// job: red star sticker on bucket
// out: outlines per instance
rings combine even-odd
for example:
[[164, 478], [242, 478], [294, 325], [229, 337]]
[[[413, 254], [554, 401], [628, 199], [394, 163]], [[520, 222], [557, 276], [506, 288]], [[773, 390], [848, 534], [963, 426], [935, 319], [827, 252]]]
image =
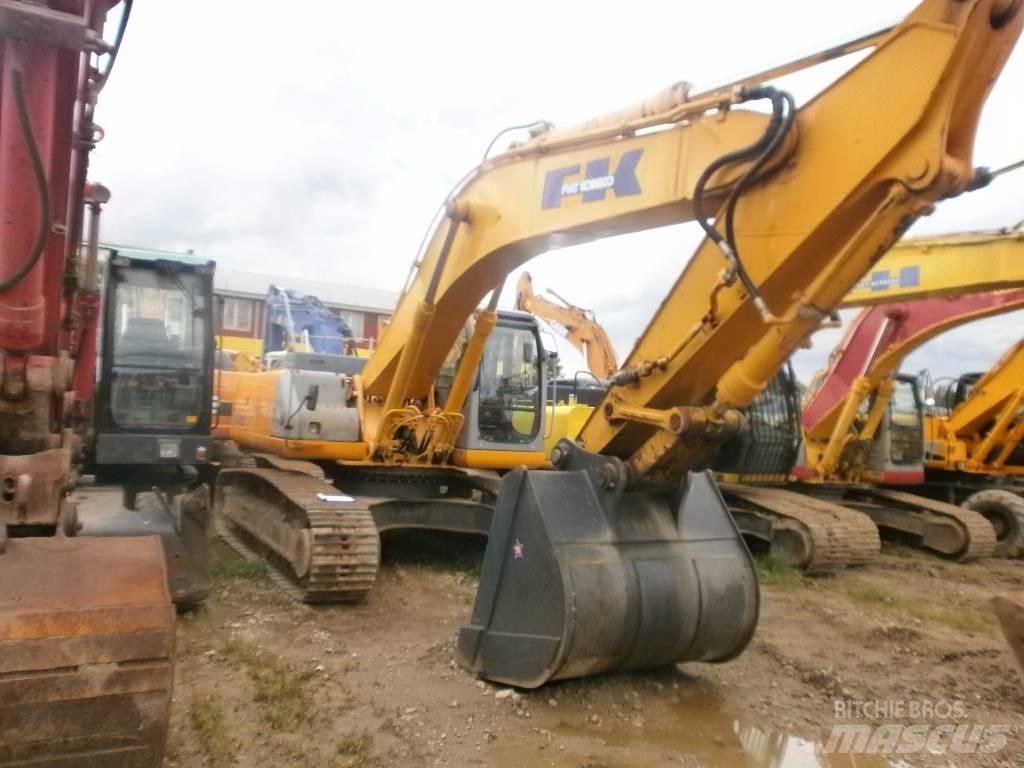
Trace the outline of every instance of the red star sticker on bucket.
[[517, 538], [512, 546], [514, 559], [523, 559], [524, 555], [524, 546]]

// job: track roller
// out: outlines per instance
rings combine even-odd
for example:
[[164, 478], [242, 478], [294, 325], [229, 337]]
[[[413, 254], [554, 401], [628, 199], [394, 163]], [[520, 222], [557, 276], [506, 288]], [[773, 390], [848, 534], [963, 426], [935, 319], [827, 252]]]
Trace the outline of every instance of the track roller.
[[962, 507], [979, 513], [989, 520], [995, 530], [996, 540], [995, 557], [1016, 558], [1024, 557], [1024, 499], [1012, 492], [1000, 489], [990, 489], [973, 494], [962, 503]]

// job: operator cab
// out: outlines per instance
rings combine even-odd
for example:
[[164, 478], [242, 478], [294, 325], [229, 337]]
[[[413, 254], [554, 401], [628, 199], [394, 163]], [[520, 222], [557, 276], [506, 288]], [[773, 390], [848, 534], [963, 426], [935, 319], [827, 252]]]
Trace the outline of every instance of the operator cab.
[[210, 456], [214, 355], [215, 351], [212, 319], [214, 262], [173, 254], [119, 249], [111, 251], [105, 266], [97, 407], [95, 463], [101, 467], [116, 465], [205, 464]]
[[[544, 462], [544, 406], [546, 395], [545, 356], [536, 319], [527, 312], [499, 311], [497, 324], [488, 338], [473, 387], [463, 409], [465, 421], [456, 445], [456, 464], [471, 464], [478, 467], [510, 468], [519, 464], [539, 466]], [[443, 404], [466, 344], [458, 344], [438, 376], [438, 403]], [[515, 456], [509, 457], [506, 452], [515, 452]]]
[[[897, 375], [894, 380], [894, 389], [887, 408], [870, 449], [867, 465], [868, 469], [881, 473], [881, 481], [896, 484], [920, 482], [923, 477], [924, 437], [924, 406], [917, 378], [906, 375]], [[866, 405], [869, 411], [874, 402], [874, 395]]]
[[973, 392], [974, 388], [978, 382], [985, 374], [981, 372], [974, 372], [963, 374], [957, 379], [952, 400], [949, 406], [950, 412], [969, 398]]

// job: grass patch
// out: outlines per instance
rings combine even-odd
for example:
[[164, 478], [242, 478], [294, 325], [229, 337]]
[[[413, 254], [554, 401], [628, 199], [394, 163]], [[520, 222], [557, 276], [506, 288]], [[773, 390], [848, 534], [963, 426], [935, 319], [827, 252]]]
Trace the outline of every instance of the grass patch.
[[261, 560], [250, 561], [238, 556], [229, 556], [215, 562], [210, 570], [214, 579], [221, 580], [254, 580], [264, 577], [268, 572], [268, 565]]
[[991, 629], [996, 623], [995, 617], [988, 612], [969, 608], [939, 605], [911, 597], [887, 587], [871, 584], [855, 584], [847, 587], [844, 592], [848, 598], [857, 603], [894, 610], [923, 621], [943, 625], [966, 632], [979, 632]]
[[789, 556], [777, 553], [769, 553], [761, 555], [757, 555], [754, 559], [760, 585], [788, 588], [793, 588], [801, 586], [805, 583], [805, 578], [803, 573]]
[[199, 748], [206, 757], [208, 765], [212, 768], [230, 768], [236, 764], [231, 749], [231, 745], [223, 713], [218, 701], [212, 696], [192, 696], [188, 712], [188, 720], [196, 735], [196, 741]]
[[366, 768], [374, 763], [373, 754], [373, 736], [366, 732], [347, 734], [338, 744], [336, 752], [338, 759], [337, 768]]
[[224, 646], [221, 653], [225, 659], [243, 668], [255, 686], [254, 702], [261, 705], [263, 720], [271, 727], [277, 729], [290, 729], [312, 722], [317, 714], [309, 684], [312, 673], [297, 673], [270, 654], [252, 645], [233, 639]]
[[269, 566], [261, 560], [247, 560], [237, 555], [231, 555], [221, 559], [214, 563], [210, 571], [214, 579], [221, 581], [230, 581], [240, 579], [251, 581], [265, 577]]

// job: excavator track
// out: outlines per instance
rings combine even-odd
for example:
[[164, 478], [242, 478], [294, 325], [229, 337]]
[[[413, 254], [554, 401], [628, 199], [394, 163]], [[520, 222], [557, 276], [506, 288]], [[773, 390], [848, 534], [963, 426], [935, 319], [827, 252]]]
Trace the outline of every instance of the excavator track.
[[[722, 484], [720, 488], [728, 503], [742, 533], [763, 538], [769, 533], [772, 548], [783, 547], [808, 573], [823, 574], [870, 563], [877, 559], [880, 549], [879, 530], [867, 515], [831, 502], [811, 498], [803, 494], [780, 488], [731, 484]], [[751, 520], [750, 514], [760, 518]]]
[[[322, 480], [304, 473], [271, 468], [241, 468], [222, 471], [218, 477], [215, 498], [215, 511], [219, 518], [218, 529], [228, 544], [250, 559], [257, 556], [267, 559], [279, 575], [274, 580], [296, 599], [306, 603], [354, 602], [365, 598], [375, 583], [380, 557], [379, 536], [366, 500], [344, 495]], [[324, 500], [321, 496], [342, 497], [343, 501]]]
[[962, 507], [897, 490], [866, 487], [857, 489], [851, 493], [853, 499], [870, 501], [867, 505], [857, 507], [868, 513], [880, 528], [889, 528], [919, 537], [923, 547], [959, 561], [995, 556], [997, 547], [996, 533], [991, 523], [980, 513]]

